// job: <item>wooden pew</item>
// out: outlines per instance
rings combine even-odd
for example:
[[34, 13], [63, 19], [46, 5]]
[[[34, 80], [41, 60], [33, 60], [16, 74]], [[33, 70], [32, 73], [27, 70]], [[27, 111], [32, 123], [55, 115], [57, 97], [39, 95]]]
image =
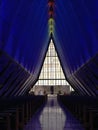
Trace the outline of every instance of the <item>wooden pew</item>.
[[4, 99], [0, 100], [0, 130], [23, 130], [24, 125], [29, 121], [32, 116], [37, 110], [38, 108], [39, 110], [39, 107], [45, 103], [46, 99], [46, 97], [42, 96], [38, 96], [34, 97], [36, 96], [31, 97], [33, 96], [29, 96], [27, 97], [21, 97], [9, 99]]
[[98, 98], [91, 97], [87, 97], [71, 96], [58, 96], [58, 98], [59, 102], [60, 102], [64, 105], [72, 112], [74, 116], [76, 116], [77, 119], [80, 120], [80, 121], [84, 126], [86, 130], [98, 130]]

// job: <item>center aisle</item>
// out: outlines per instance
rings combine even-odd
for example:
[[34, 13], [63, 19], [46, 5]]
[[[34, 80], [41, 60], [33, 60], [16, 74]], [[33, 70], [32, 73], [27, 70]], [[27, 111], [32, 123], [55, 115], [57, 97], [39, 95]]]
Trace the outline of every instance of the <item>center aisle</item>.
[[38, 111], [27, 124], [24, 129], [25, 130], [84, 130], [79, 122], [70, 114], [68, 110], [62, 110], [62, 109], [59, 105], [57, 101], [57, 96], [48, 96], [48, 99], [47, 103], [44, 108]]

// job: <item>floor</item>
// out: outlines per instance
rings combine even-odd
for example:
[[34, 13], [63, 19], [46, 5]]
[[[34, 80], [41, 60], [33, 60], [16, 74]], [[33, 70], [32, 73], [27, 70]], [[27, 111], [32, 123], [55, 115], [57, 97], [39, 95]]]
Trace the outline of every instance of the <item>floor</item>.
[[49, 96], [48, 99], [47, 103], [44, 108], [39, 110], [32, 118], [27, 124], [24, 129], [25, 130], [84, 130], [81, 125], [66, 108], [64, 111], [59, 105], [57, 101], [57, 97], [55, 96]]

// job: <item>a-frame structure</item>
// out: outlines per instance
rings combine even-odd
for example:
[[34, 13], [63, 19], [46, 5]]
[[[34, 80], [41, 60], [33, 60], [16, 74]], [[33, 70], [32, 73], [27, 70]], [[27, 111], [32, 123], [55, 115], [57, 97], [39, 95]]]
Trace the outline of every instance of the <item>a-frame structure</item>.
[[48, 50], [46, 54], [46, 56], [42, 67], [41, 72], [39, 76], [39, 79], [38, 80], [31, 91], [33, 91], [35, 88], [41, 86], [39, 87], [44, 86], [50, 86], [50, 89], [54, 87], [55, 87], [55, 89], [56, 93], [61, 90], [61, 87], [63, 87], [63, 90], [65, 86], [66, 91], [71, 91], [73, 90], [69, 84], [66, 80], [63, 72], [62, 67], [60, 63], [59, 58], [57, 54], [56, 49], [52, 40], [51, 40], [49, 45]]

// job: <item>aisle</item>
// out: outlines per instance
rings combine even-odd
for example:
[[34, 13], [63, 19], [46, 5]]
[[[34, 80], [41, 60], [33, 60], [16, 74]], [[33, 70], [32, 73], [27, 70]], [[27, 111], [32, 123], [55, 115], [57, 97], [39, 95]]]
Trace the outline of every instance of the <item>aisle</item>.
[[63, 111], [59, 105], [57, 101], [57, 97], [55, 96], [50, 96], [49, 98], [48, 96], [48, 100], [47, 103], [43, 109], [43, 110], [38, 111], [28, 123], [25, 127], [24, 130], [84, 130], [77, 120], [66, 110], [67, 111]]

